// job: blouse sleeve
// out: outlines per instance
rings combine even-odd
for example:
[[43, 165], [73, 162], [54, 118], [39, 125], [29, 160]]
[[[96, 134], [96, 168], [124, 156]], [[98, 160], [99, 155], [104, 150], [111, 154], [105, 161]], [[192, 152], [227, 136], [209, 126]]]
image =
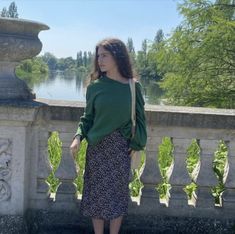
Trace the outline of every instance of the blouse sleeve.
[[145, 112], [144, 107], [145, 103], [143, 98], [141, 90], [142, 88], [140, 83], [138, 82], [136, 82], [136, 125], [135, 134], [133, 138], [131, 139], [130, 144], [130, 148], [137, 151], [142, 150], [143, 150], [146, 144], [147, 139], [146, 122]]
[[84, 113], [81, 117], [79, 122], [77, 131], [75, 135], [75, 136], [80, 135], [80, 139], [82, 140], [86, 137], [89, 130], [93, 124], [94, 114], [94, 94], [93, 96], [91, 90], [91, 86], [90, 84], [87, 88], [86, 95], [86, 105]]

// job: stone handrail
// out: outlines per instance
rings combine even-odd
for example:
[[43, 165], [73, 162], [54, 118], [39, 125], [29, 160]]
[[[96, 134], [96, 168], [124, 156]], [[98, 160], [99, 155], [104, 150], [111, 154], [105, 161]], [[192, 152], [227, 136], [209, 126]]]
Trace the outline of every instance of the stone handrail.
[[[148, 131], [148, 139], [146, 149], [146, 163], [144, 171], [141, 177], [144, 186], [140, 200], [140, 205], [130, 201], [129, 214], [142, 215], [218, 218], [228, 219], [235, 218], [235, 110], [163, 106], [156, 106], [146, 105], [146, 112]], [[23, 215], [27, 210], [72, 211], [77, 211], [80, 204], [73, 181], [76, 176], [76, 171], [74, 163], [69, 152], [70, 143], [76, 129], [78, 121], [84, 110], [84, 103], [61, 101], [55, 101], [43, 99], [18, 103], [1, 103], [0, 108], [0, 215]], [[174, 166], [170, 180], [171, 188], [170, 193], [169, 206], [167, 207], [159, 202], [159, 195], [155, 188], [162, 180], [157, 164], [158, 148], [162, 141], [162, 137], [171, 137], [174, 148]], [[210, 189], [218, 183], [217, 179], [212, 169], [212, 162], [219, 140], [224, 140], [228, 146], [228, 157], [229, 171], [225, 186], [226, 190], [223, 195], [223, 207], [215, 207], [214, 199], [211, 194]], [[188, 205], [187, 197], [182, 188], [191, 181], [186, 168], [186, 150], [193, 138], [197, 139], [201, 149], [200, 159], [201, 165], [197, 181], [198, 188], [197, 192], [197, 201], [195, 207]], [[48, 158], [47, 147], [49, 135], [54, 131], [58, 131], [63, 145], [62, 159], [55, 176], [60, 179], [61, 183], [54, 198], [49, 195], [49, 186], [45, 181], [52, 169]]]

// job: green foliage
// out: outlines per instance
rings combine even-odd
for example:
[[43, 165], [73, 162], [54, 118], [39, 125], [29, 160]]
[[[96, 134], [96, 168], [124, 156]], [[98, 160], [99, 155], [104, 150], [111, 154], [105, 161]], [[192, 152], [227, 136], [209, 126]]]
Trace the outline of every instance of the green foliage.
[[159, 86], [158, 82], [157, 82], [153, 80], [148, 80], [143, 77], [141, 79], [141, 83], [144, 89], [145, 99], [146, 99], [148, 104], [151, 104], [156, 105], [162, 104], [163, 101], [161, 97], [162, 97], [163, 93], [162, 89]]
[[162, 29], [159, 29], [156, 34], [155, 39], [154, 37], [154, 42], [157, 44], [161, 43], [164, 39], [164, 34]]
[[133, 66], [135, 67], [136, 65], [136, 55], [133, 42], [132, 38], [128, 38], [126, 46], [129, 54], [130, 56], [131, 61]]
[[214, 155], [213, 166], [213, 171], [215, 172], [216, 176], [220, 183], [223, 183], [224, 175], [224, 171], [227, 160], [228, 154], [228, 150], [226, 145], [224, 141], [220, 141], [219, 144], [218, 149], [215, 153]]
[[140, 195], [141, 191], [142, 187], [143, 189], [143, 184], [140, 180], [141, 175], [144, 169], [145, 163], [146, 158], [145, 151], [141, 151], [141, 161], [139, 167], [136, 169], [132, 170], [133, 179], [132, 180], [129, 184], [130, 195], [133, 197], [138, 197]]
[[92, 64], [93, 54], [89, 51], [90, 52], [84, 51], [85, 52], [80, 51], [77, 53], [77, 57], [78, 58], [74, 59], [71, 57], [61, 58], [57, 58], [52, 54], [48, 52], [43, 55], [42, 58], [44, 62], [48, 65], [50, 71], [60, 70], [65, 72], [70, 71], [80, 72], [81, 70], [88, 74], [91, 69]]
[[11, 2], [8, 8], [8, 11], [6, 7], [3, 8], [0, 14], [1, 17], [18, 18], [18, 16], [19, 16], [17, 11], [17, 7], [15, 3], [16, 2]]
[[156, 190], [157, 190], [159, 194], [161, 199], [163, 198], [168, 200], [170, 195], [169, 192], [170, 188], [171, 190], [171, 185], [169, 184], [169, 180], [172, 167], [174, 162], [173, 155], [173, 145], [171, 141], [171, 138], [167, 137], [165, 137], [162, 139], [162, 143], [159, 147], [158, 154], [158, 164], [162, 178], [162, 182], [156, 186]]
[[222, 194], [225, 190], [225, 187], [223, 183], [220, 183], [216, 186], [215, 186], [211, 189], [212, 195], [215, 199], [215, 204], [217, 205], [221, 205], [221, 200]]
[[[62, 155], [62, 142], [60, 141], [58, 132], [52, 132], [52, 133], [48, 140], [48, 149], [49, 159], [53, 169], [51, 173], [47, 179], [47, 181], [50, 185], [50, 191], [51, 193], [55, 193], [60, 182], [59, 181], [55, 176], [55, 173], [60, 163]], [[83, 176], [85, 168], [85, 159], [86, 153], [87, 143], [84, 139], [81, 143], [80, 149], [75, 159], [77, 165], [79, 169], [78, 172], [78, 176], [74, 181], [77, 186], [78, 193], [82, 194], [83, 186]]]
[[83, 176], [85, 169], [86, 153], [87, 145], [87, 141], [85, 140], [84, 139], [81, 143], [79, 153], [78, 151], [77, 155], [75, 159], [76, 163], [78, 166], [79, 171], [78, 172], [78, 176], [74, 181], [77, 186], [78, 193], [81, 194], [82, 194], [83, 189], [83, 185], [84, 181]]
[[[224, 108], [235, 108], [235, 61], [234, 57], [235, 45], [234, 41], [235, 39], [235, 23], [234, 19], [231, 15], [231, 8], [227, 2], [222, 6], [207, 0], [185, 0], [179, 7], [179, 11], [184, 17], [184, 21], [175, 30], [171, 37], [163, 42], [156, 53], [156, 57], [158, 68], [164, 76], [161, 87], [166, 91], [166, 97], [171, 104], [178, 105], [200, 106]], [[235, 8], [233, 6], [233, 13]]]
[[42, 57], [43, 61], [48, 65], [49, 70], [56, 70], [56, 68], [58, 61], [57, 63], [57, 58], [52, 54], [48, 52], [46, 52]]
[[186, 165], [189, 174], [192, 180], [195, 181], [195, 179], [192, 173], [200, 159], [200, 148], [198, 144], [196, 139], [193, 139], [191, 144], [190, 145], [187, 150], [187, 156], [186, 161], [187, 167]]
[[7, 11], [6, 7], [4, 7], [1, 12], [0, 16], [3, 17], [8, 17], [8, 9]]
[[140, 75], [143, 80], [148, 80], [146, 81], [153, 80], [157, 80], [161, 79], [161, 75], [160, 77], [157, 67], [156, 58], [156, 54], [154, 50], [152, 48], [154, 44], [155, 46], [159, 43], [157, 42], [156, 42], [153, 44], [146, 39], [142, 41], [142, 50], [138, 51], [137, 53], [135, 65], [139, 75]]
[[[62, 152], [62, 142], [60, 141], [58, 132], [53, 132], [48, 140], [48, 149], [49, 159], [53, 169], [51, 173], [47, 179], [47, 181], [50, 185], [50, 191], [51, 193], [55, 193], [60, 182], [59, 181], [55, 176], [55, 172], [60, 164]], [[85, 169], [86, 154], [87, 146], [88, 145], [86, 139], [81, 142], [80, 148], [75, 158], [75, 161], [78, 168], [78, 175], [74, 182], [76, 184], [77, 188], [77, 192], [82, 195], [84, 181], [83, 177]], [[145, 153], [146, 152], [142, 151], [141, 156], [141, 162], [138, 169], [134, 170], [133, 173], [133, 181], [129, 183], [130, 192], [131, 196], [135, 197], [139, 196], [141, 190], [143, 186], [143, 184], [140, 180], [141, 173], [142, 173], [145, 162]]]
[[173, 145], [171, 141], [171, 138], [167, 137], [164, 137], [162, 141], [162, 143], [159, 147], [158, 156], [158, 164], [160, 171], [162, 177], [164, 182], [168, 182], [169, 178], [167, 172], [171, 165], [172, 165], [173, 161]]
[[12, 2], [9, 6], [8, 13], [8, 17], [13, 18], [18, 18], [17, 6], [16, 6], [15, 2]]
[[213, 170], [219, 182], [217, 186], [215, 186], [211, 189], [212, 193], [212, 197], [213, 195], [215, 199], [215, 204], [217, 204], [221, 205], [221, 202], [220, 202], [223, 191], [224, 193], [225, 187], [224, 185], [227, 174], [228, 158], [228, 149], [224, 141], [221, 140], [219, 143], [218, 149], [214, 154], [213, 166]]
[[60, 180], [55, 177], [55, 172], [57, 169], [60, 163], [62, 155], [62, 142], [60, 141], [58, 132], [52, 132], [51, 135], [48, 140], [48, 149], [49, 159], [52, 166], [52, 171], [47, 179], [47, 181], [50, 185], [50, 191], [51, 193], [55, 193], [60, 182], [58, 181]]
[[133, 180], [129, 183], [130, 195], [133, 197], [138, 197], [140, 194], [141, 189], [143, 188], [143, 184], [140, 180], [140, 175], [141, 177], [140, 170], [135, 169], [133, 172]]
[[18, 64], [17, 71], [18, 72], [23, 71], [27, 73], [38, 74], [47, 74], [48, 72], [48, 68], [44, 61], [43, 61], [41, 57], [36, 57], [32, 59], [28, 59], [21, 62], [19, 66]]
[[189, 185], [186, 185], [183, 189], [186, 193], [190, 200], [192, 197], [197, 188], [196, 180], [198, 175], [199, 170], [200, 156], [200, 148], [198, 144], [196, 139], [193, 139], [190, 145], [187, 150], [186, 165], [187, 170], [192, 181]]
[[156, 188], [158, 192], [161, 199], [164, 199], [169, 197], [169, 192], [171, 188], [171, 185], [170, 184], [166, 182], [163, 182], [159, 184], [159, 186], [158, 184]]
[[32, 59], [28, 59], [21, 62], [20, 65], [17, 66], [16, 71], [16, 75], [27, 83], [30, 88], [32, 88], [34, 84], [36, 84], [40, 83], [44, 81], [48, 78], [48, 67], [42, 59], [41, 57], [36, 57]]
[[190, 200], [191, 198], [192, 200], [192, 197], [197, 188], [198, 187], [196, 183], [193, 182], [191, 183], [190, 184], [185, 186], [183, 189], [186, 193]]

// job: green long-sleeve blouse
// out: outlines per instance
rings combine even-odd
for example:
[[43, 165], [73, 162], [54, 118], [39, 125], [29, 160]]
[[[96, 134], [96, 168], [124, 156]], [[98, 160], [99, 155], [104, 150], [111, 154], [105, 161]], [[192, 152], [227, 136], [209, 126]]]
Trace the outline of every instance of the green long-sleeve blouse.
[[89, 145], [95, 145], [106, 136], [118, 129], [126, 139], [130, 139], [130, 143], [129, 147], [134, 150], [141, 150], [145, 147], [147, 138], [144, 106], [144, 102], [141, 90], [141, 86], [139, 82], [136, 82], [136, 130], [134, 138], [131, 138], [131, 129], [132, 125], [131, 118], [131, 94], [129, 85], [112, 79], [106, 76], [102, 76], [88, 85], [86, 95], [86, 106], [85, 111], [79, 122], [76, 134], [81, 136], [81, 139], [86, 138]]

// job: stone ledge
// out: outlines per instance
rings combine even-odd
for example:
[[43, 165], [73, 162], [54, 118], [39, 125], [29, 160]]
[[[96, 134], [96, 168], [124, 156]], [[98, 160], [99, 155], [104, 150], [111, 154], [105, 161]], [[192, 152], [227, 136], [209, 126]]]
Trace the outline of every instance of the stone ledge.
[[25, 217], [14, 215], [8, 215], [4, 216], [0, 216], [0, 234], [24, 234], [28, 233], [28, 231], [26, 221], [24, 218]]
[[[147, 215], [129, 215], [124, 217], [122, 226], [119, 234], [153, 234], [157, 233], [162, 234], [183, 234], [199, 234], [203, 233], [212, 234], [221, 234], [219, 233], [228, 234], [235, 233], [235, 219], [216, 219], [200, 218], [180, 217], [156, 216], [145, 214]], [[0, 234], [74, 234], [76, 233], [93, 234], [91, 220], [80, 215], [79, 212], [52, 212], [40, 210], [28, 210], [25, 217], [19, 216], [0, 216]], [[106, 223], [105, 230], [106, 228], [105, 234], [108, 233], [108, 223]]]
[[[235, 109], [218, 109], [194, 107], [165, 106], [160, 106], [146, 105], [146, 116], [148, 124], [160, 126], [174, 126], [183, 127], [217, 129], [228, 129], [230, 130], [235, 129]], [[18, 113], [18, 116], [20, 116], [23, 110], [27, 109], [28, 111], [34, 109], [39, 110], [30, 118], [41, 119], [48, 121], [52, 120], [61, 121], [79, 121], [80, 118], [84, 111], [85, 103], [83, 102], [57, 100], [41, 99], [36, 99], [32, 101], [0, 101], [0, 120], [3, 120], [4, 115], [6, 120], [7, 118], [4, 114], [6, 111], [10, 113]], [[17, 116], [16, 120], [25, 119], [24, 117], [18, 117]]]
[[[123, 224], [120, 231], [120, 234], [142, 234], [140, 233], [147, 234], [160, 233], [175, 234], [179, 233], [190, 234], [192, 233], [197, 234], [205, 233], [212, 234], [217, 234], [221, 233], [226, 234], [230, 234], [235, 232], [235, 220], [220, 220], [216, 219], [194, 218], [183, 217], [179, 218], [178, 217], [156, 216], [152, 216], [145, 214], [147, 215], [129, 215], [124, 217]], [[87, 218], [83, 217], [78, 213], [71, 213], [65, 212], [55, 213], [44, 211], [34, 211], [32, 210], [28, 212], [27, 218], [28, 222], [31, 227], [29, 227], [30, 233], [47, 234], [58, 234], [56, 233], [65, 234], [81, 233], [88, 234], [93, 233], [92, 228], [91, 220]], [[108, 233], [108, 223], [106, 223], [106, 233]]]
[[[146, 111], [146, 117], [149, 124], [165, 126], [174, 126], [187, 127], [202, 128], [225, 129], [235, 129], [235, 109], [214, 109], [210, 108], [190, 107], [168, 106], [162, 106], [146, 105], [145, 109]], [[63, 101], [43, 99], [36, 99], [41, 103], [45, 103], [50, 111], [50, 116], [51, 120], [78, 121], [84, 110], [85, 104], [84, 102], [68, 101]]]

